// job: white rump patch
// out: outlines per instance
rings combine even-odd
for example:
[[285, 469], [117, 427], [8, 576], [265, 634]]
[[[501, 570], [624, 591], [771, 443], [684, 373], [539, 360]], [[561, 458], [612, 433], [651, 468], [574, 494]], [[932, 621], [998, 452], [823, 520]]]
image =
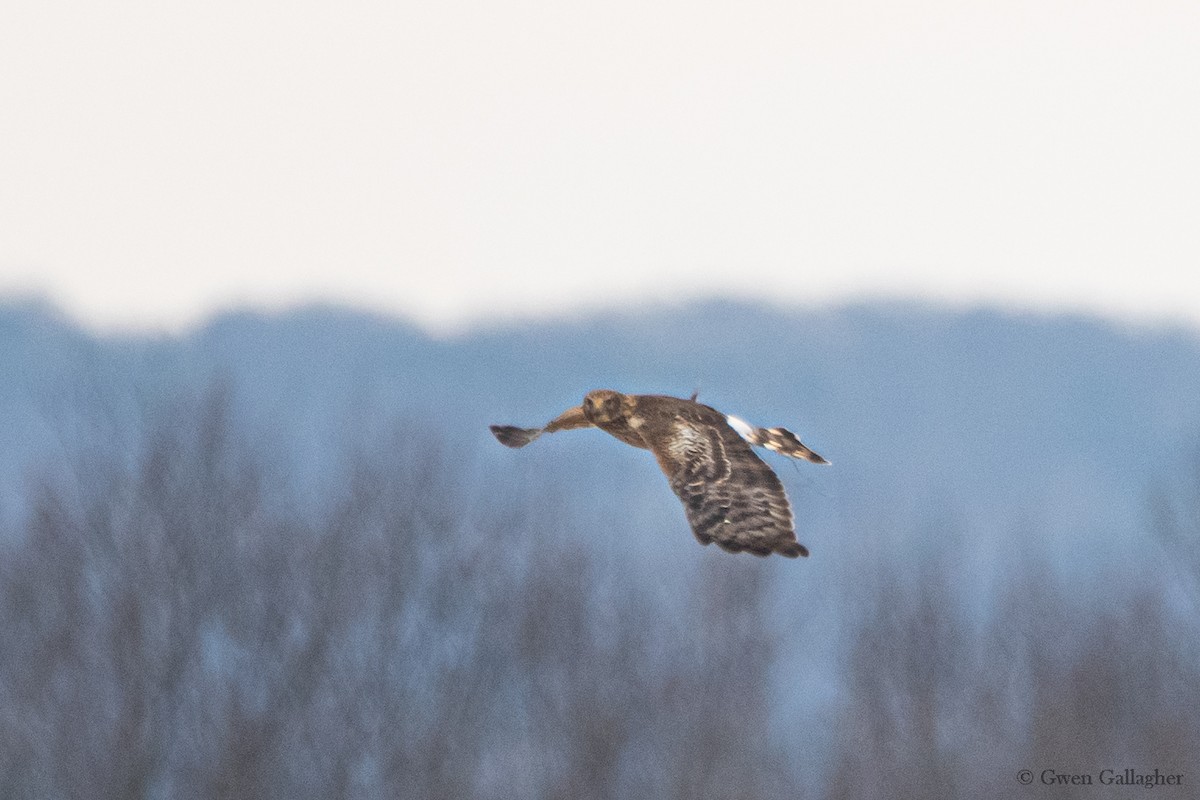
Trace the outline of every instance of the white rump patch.
[[753, 434], [754, 428], [743, 420], [733, 415], [726, 415], [726, 422], [744, 439], [753, 443]]

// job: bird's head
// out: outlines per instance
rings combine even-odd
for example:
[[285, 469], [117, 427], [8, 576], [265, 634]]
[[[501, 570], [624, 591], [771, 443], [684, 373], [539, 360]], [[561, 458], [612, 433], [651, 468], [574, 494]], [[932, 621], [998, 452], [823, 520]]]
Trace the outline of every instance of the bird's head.
[[593, 424], [599, 424], [611, 422], [622, 417], [627, 414], [626, 396], [616, 391], [604, 389], [590, 391], [585, 397], [583, 403], [583, 412], [586, 419]]

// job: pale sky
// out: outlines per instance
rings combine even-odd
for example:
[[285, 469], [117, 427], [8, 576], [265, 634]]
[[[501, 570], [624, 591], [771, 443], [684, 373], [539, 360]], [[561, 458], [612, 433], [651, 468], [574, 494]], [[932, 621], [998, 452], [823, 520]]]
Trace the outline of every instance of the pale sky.
[[0, 6], [0, 296], [40, 293], [94, 326], [180, 328], [230, 305], [273, 308], [319, 299], [407, 315], [431, 326], [721, 293], [808, 304], [872, 295], [1094, 311], [1124, 318], [1200, 320], [1200, 4], [1194, 0], [739, 2], [261, 2], [67, 2], [14, 0]]

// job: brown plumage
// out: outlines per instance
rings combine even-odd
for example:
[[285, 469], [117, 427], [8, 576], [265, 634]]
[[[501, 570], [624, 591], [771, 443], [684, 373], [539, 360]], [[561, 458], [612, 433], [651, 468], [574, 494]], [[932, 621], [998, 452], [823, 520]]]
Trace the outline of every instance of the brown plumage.
[[776, 552], [787, 557], [808, 556], [808, 550], [796, 540], [791, 509], [779, 478], [751, 449], [753, 443], [782, 454], [820, 464], [829, 463], [800, 442], [795, 435], [783, 428], [756, 428], [696, 401], [657, 395], [626, 395], [610, 390], [595, 390], [587, 394], [582, 405], [568, 410], [542, 428], [522, 428], [494, 425], [490, 429], [501, 443], [514, 448], [527, 445], [543, 433], [595, 426], [636, 447], [651, 450], [683, 505], [694, 535], [704, 546], [713, 543], [730, 552], [750, 552], [763, 557]]

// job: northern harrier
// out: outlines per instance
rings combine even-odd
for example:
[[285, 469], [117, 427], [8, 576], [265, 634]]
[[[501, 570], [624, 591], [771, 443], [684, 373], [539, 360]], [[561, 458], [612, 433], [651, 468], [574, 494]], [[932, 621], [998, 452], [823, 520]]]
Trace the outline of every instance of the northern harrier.
[[729, 552], [747, 551], [763, 557], [775, 552], [787, 557], [808, 556], [808, 549], [796, 540], [792, 513], [782, 485], [775, 473], [753, 452], [750, 445], [758, 445], [782, 454], [820, 464], [829, 463], [784, 428], [757, 428], [696, 401], [657, 395], [628, 395], [604, 389], [588, 392], [581, 406], [571, 408], [543, 427], [527, 429], [492, 424], [491, 431], [502, 444], [515, 448], [525, 446], [544, 433], [594, 426], [633, 446], [651, 450], [685, 508], [686, 515], [695, 536], [703, 546], [714, 542]]

